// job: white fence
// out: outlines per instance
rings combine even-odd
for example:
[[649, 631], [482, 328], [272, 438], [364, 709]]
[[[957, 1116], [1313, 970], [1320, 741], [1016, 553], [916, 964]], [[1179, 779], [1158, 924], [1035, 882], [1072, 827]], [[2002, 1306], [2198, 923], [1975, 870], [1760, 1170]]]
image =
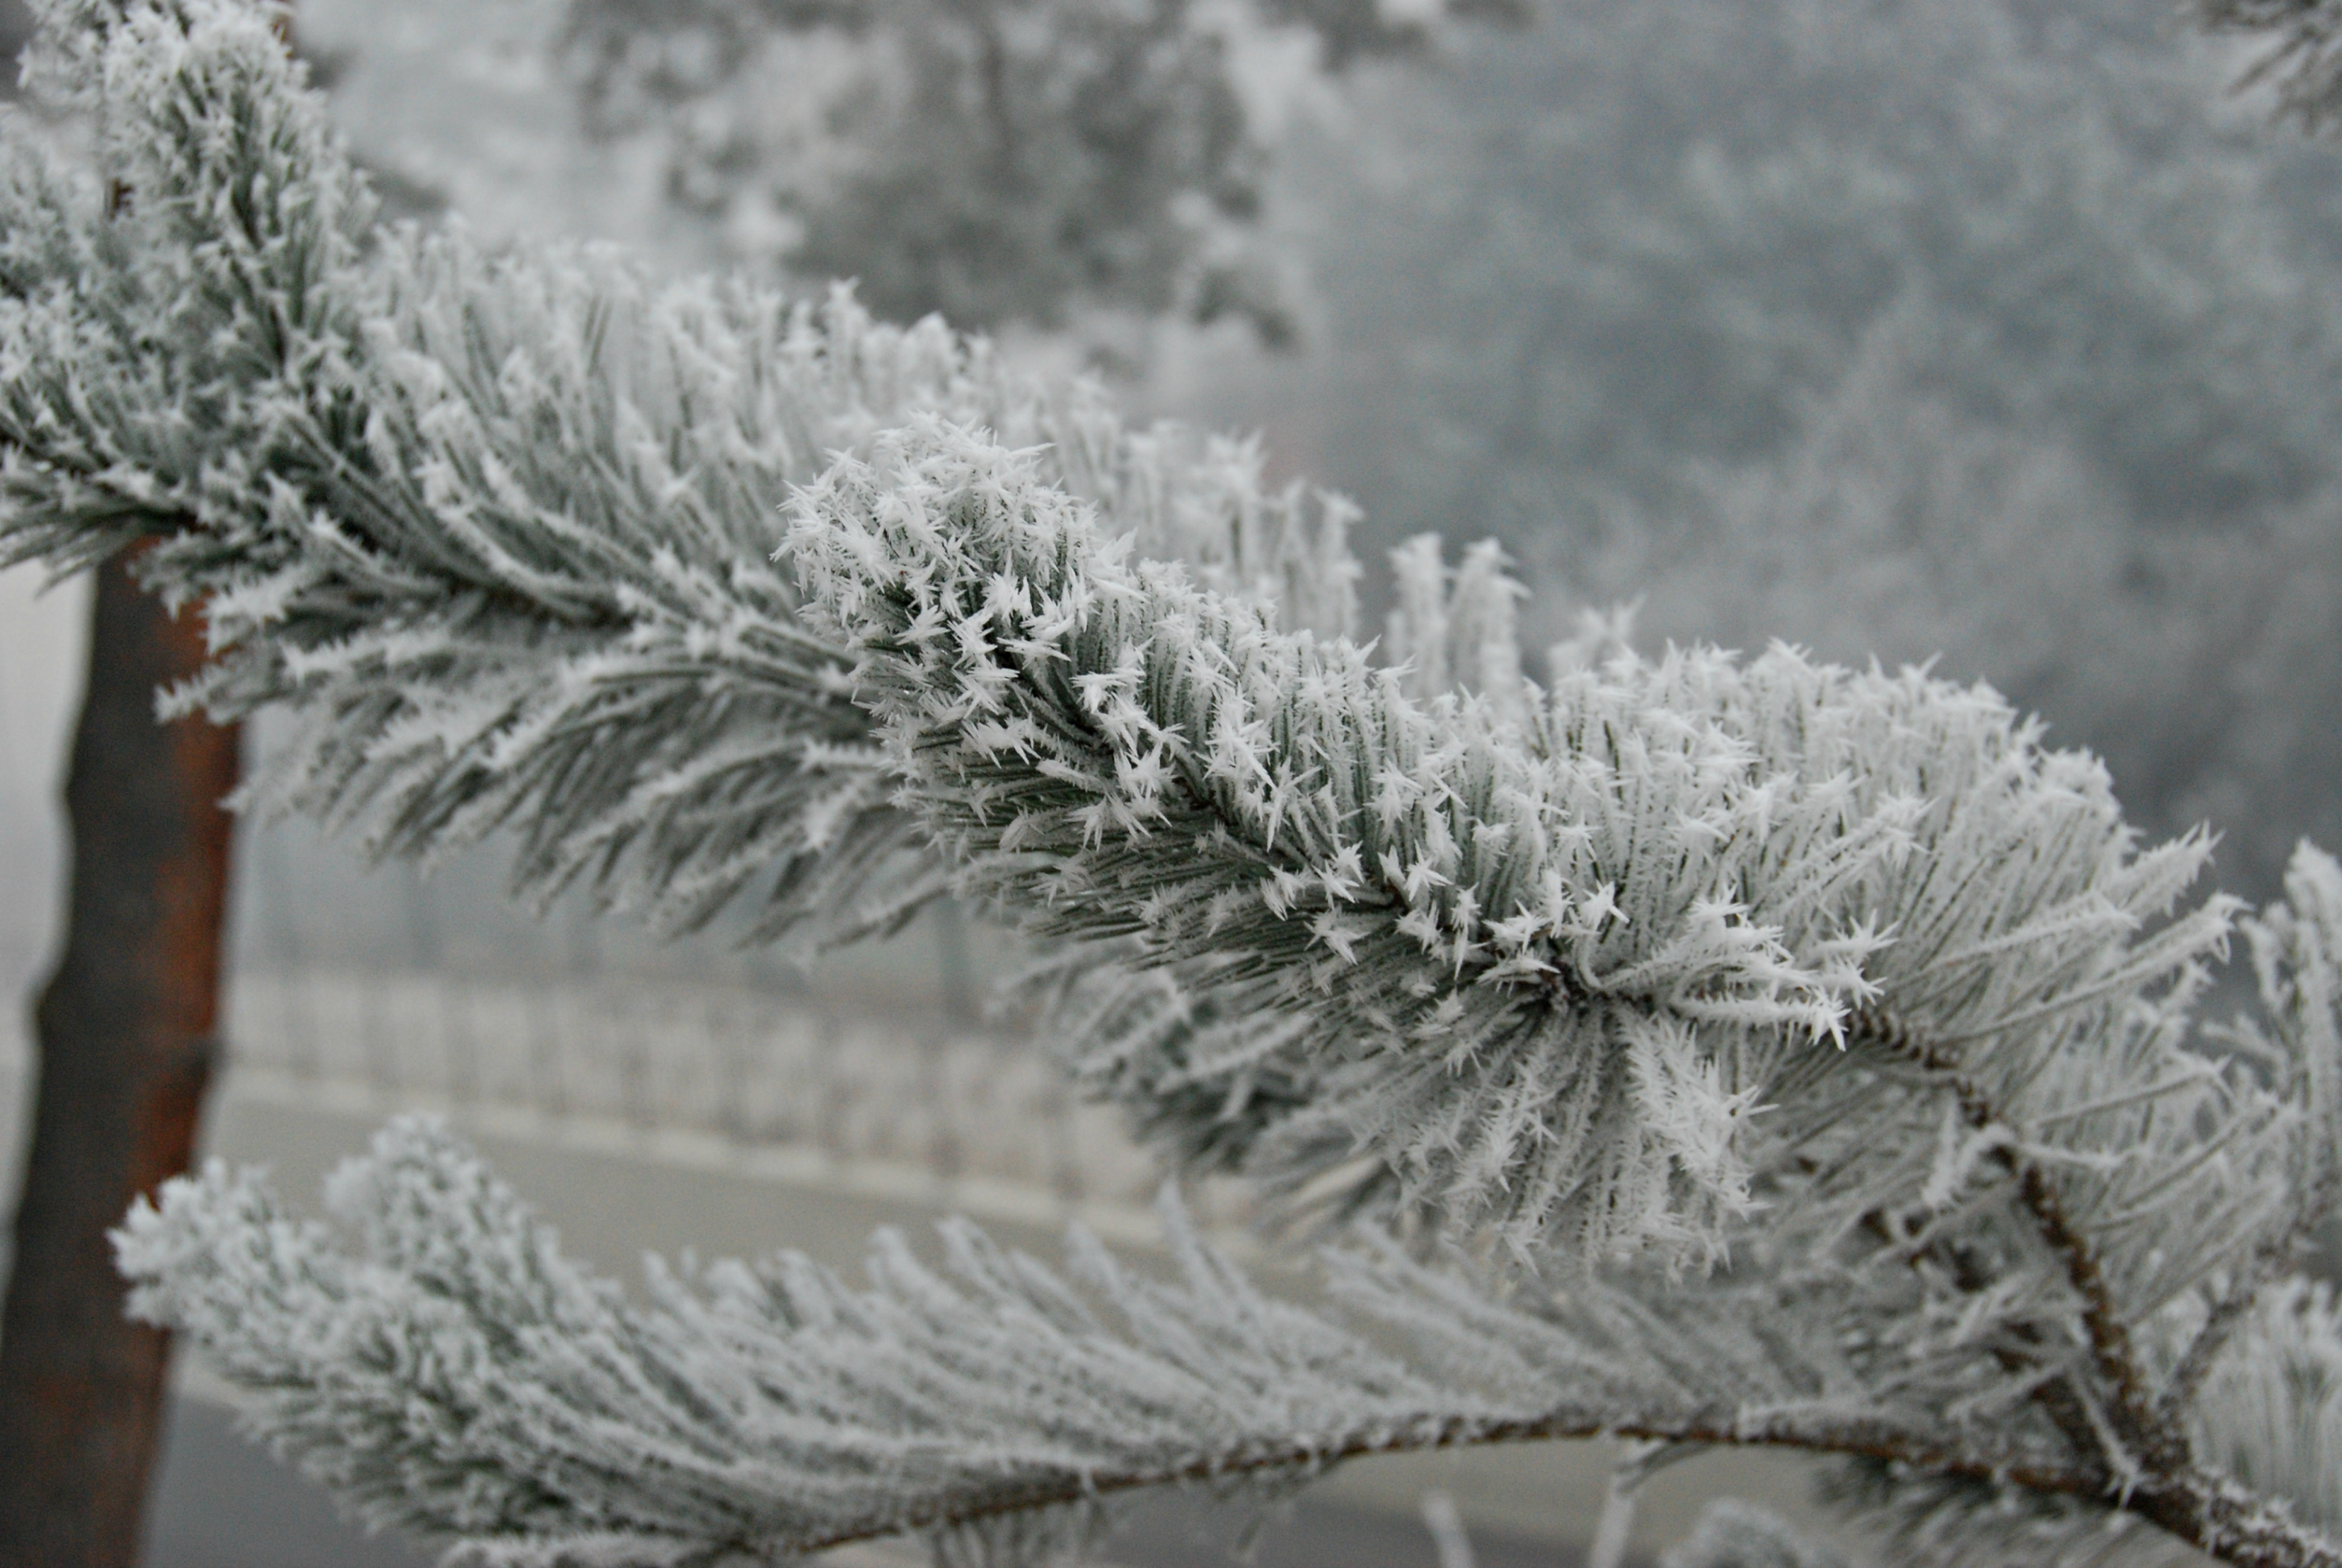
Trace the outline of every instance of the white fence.
[[226, 1034], [234, 1070], [345, 1098], [355, 1088], [375, 1102], [491, 1107], [716, 1136], [744, 1148], [793, 1147], [838, 1162], [910, 1167], [945, 1183], [971, 1178], [1036, 1188], [1062, 1204], [1144, 1203], [1159, 1180], [1152, 1162], [1124, 1135], [1116, 1112], [1076, 1098], [1036, 1044], [996, 1033], [859, 1014], [807, 997], [725, 984], [606, 974], [582, 982], [529, 985], [418, 972], [245, 971], [231, 985]]

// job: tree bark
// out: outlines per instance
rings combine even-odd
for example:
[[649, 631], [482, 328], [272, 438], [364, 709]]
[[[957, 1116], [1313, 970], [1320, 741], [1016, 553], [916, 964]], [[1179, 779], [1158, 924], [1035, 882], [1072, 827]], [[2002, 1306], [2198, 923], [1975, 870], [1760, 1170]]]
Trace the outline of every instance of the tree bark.
[[199, 669], [205, 651], [196, 613], [175, 619], [133, 584], [127, 554], [97, 572], [87, 683], [65, 793], [74, 843], [65, 954], [38, 1000], [38, 1104], [15, 1226], [14, 1259], [0, 1322], [0, 1564], [7, 1568], [125, 1568], [137, 1561], [146, 1487], [159, 1436], [168, 1341], [160, 1331], [128, 1322], [106, 1234], [137, 1197], [188, 1167], [214, 1059], [232, 818], [220, 804], [239, 777], [239, 733], [196, 716], [161, 725], [154, 716], [156, 689]]

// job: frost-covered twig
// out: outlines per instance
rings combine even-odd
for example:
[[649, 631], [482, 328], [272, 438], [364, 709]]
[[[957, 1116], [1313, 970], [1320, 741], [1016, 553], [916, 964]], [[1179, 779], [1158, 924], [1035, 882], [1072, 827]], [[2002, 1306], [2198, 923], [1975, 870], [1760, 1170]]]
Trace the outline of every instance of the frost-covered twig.
[[1893, 1013], [1875, 1005], [1857, 1011], [1852, 1026], [1866, 1041], [1943, 1077], [1973, 1138], [2015, 1187], [2017, 1201], [2058, 1261], [2078, 1305], [2099, 1383], [2109, 1394], [2103, 1414], [2087, 1408], [2055, 1380], [2036, 1390], [2079, 1455], [2097, 1455], [2105, 1463], [2107, 1481], [2132, 1484], [2131, 1467], [2182, 1469], [2191, 1463], [2185, 1433], [2148, 1398], [2148, 1376], [2132, 1343], [2130, 1331], [2105, 1278], [2095, 1247], [2068, 1217], [2051, 1175], [2041, 1164], [2018, 1154], [2007, 1137], [2003, 1114], [1975, 1084], [1962, 1077], [1952, 1055], [1925, 1040]]
[[[1642, 1355], [1606, 1356], [1599, 1314], [1478, 1305], [1466, 1334], [1450, 1308], [1473, 1285], [1379, 1249], [1336, 1256], [1347, 1302], [1418, 1342], [1414, 1363], [1398, 1361], [1326, 1315], [1260, 1294], [1165, 1207], [1177, 1280], [1156, 1283], [1117, 1264], [1076, 1230], [1065, 1279], [955, 1221], [943, 1229], [944, 1269], [918, 1263], [899, 1237], [879, 1237], [865, 1292], [789, 1253], [756, 1265], [720, 1262], [685, 1278], [654, 1263], [641, 1307], [561, 1257], [552, 1234], [436, 1123], [396, 1121], [328, 1186], [333, 1216], [364, 1240], [364, 1256], [346, 1256], [324, 1227], [286, 1215], [256, 1182], [214, 1167], [134, 1213], [118, 1243], [137, 1313], [178, 1326], [259, 1398], [248, 1420], [276, 1448], [373, 1521], [472, 1542], [484, 1559], [508, 1563], [763, 1561], [881, 1534], [951, 1535], [979, 1554], [996, 1523], [1067, 1508], [1066, 1531], [1122, 1493], [1169, 1485], [1287, 1484], [1364, 1454], [1603, 1434], [1682, 1443], [1793, 1447], [2149, 1511], [2172, 1493], [2108, 1500], [2094, 1467], [2047, 1460], [1981, 1430], [1948, 1443], [1917, 1413], [1757, 1402], [1744, 1376], [1696, 1385]], [[2193, 1473], [2173, 1483], [2202, 1506], [2192, 1541], [2265, 1568], [2329, 1568], [2342, 1554], [2239, 1492]], [[1025, 1523], [1006, 1560], [1036, 1539]]]
[[[1311, 1144], [1379, 1147], [1411, 1200], [1498, 1219], [1520, 1245], [1554, 1238], [1595, 1254], [1626, 1236], [1700, 1235], [1746, 1204], [1743, 1115], [1798, 1057], [1842, 1037], [1850, 1010], [1881, 995], [1922, 1017], [1963, 1063], [2038, 1075], [2039, 1055], [2105, 1017], [2110, 999], [2173, 976], [2223, 937], [2231, 906], [2217, 899], [2137, 941], [2127, 934], [2169, 910], [2203, 858], [2196, 842], [2136, 856], [2092, 763], [2033, 748], [2028, 730], [1988, 695], [1908, 676], [1859, 678], [1777, 652], [1749, 665], [1699, 654], [1573, 676], [1523, 725], [1485, 700], [1418, 702], [1352, 648], [1295, 634], [1162, 566], [1128, 563], [1086, 508], [1045, 481], [1031, 457], [933, 423], [881, 442], [875, 466], [849, 460], [798, 498], [791, 547], [818, 614], [859, 656], [856, 677], [931, 830], [965, 864], [964, 879], [1025, 910], [1042, 931], [1134, 941], [1146, 963], [1221, 961], [1209, 981], [1299, 1023], [1276, 1054], [1321, 1063], [1305, 1120]], [[2022, 845], [2037, 867], [2017, 898], [1978, 868]], [[1639, 1152], [1595, 1132], [1633, 1126]]]

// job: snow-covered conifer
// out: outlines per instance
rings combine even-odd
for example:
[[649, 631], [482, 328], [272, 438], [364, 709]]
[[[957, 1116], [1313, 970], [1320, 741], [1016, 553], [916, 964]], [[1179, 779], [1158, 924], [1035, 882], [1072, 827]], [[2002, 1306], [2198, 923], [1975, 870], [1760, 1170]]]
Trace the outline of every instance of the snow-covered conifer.
[[[1500, 556], [1406, 551], [1400, 620], [1380, 656], [1358, 646], [1342, 504], [1262, 486], [1251, 448], [1122, 425], [1094, 394], [1032, 386], [941, 326], [881, 327], [841, 296], [806, 307], [735, 284], [656, 288], [604, 253], [481, 254], [459, 235], [385, 234], [259, 10], [235, 0], [58, 4], [43, 79], [92, 113], [96, 168], [77, 172], [11, 130], [0, 230], [0, 546], [70, 568], [141, 535], [156, 587], [206, 601], [218, 663], [176, 702], [230, 714], [287, 703], [307, 720], [267, 789], [403, 852], [517, 829], [520, 884], [543, 893], [581, 877], [680, 926], [751, 899], [769, 934], [883, 927], [950, 881], [1056, 950], [1056, 1048], [1179, 1168], [1235, 1170], [1304, 1211], [1335, 1212], [1322, 1302], [1265, 1296], [1165, 1207], [1178, 1278], [1146, 1281], [1076, 1234], [1062, 1273], [950, 1227], [939, 1271], [881, 1237], [863, 1291], [791, 1258], [652, 1273], [643, 1306], [566, 1261], [515, 1196], [441, 1128], [399, 1123], [332, 1186], [341, 1233], [291, 1219], [256, 1180], [213, 1170], [131, 1215], [118, 1242], [140, 1313], [180, 1327], [255, 1395], [257, 1430], [356, 1510], [510, 1563], [756, 1562], [886, 1533], [926, 1533], [947, 1562], [1043, 1562], [1118, 1498], [1150, 1485], [1289, 1486], [1363, 1453], [1606, 1433], [1676, 1445], [1761, 1444], [1839, 1456], [1836, 1495], [1902, 1560], [2145, 1561], [2190, 1549], [2263, 1568], [2342, 1564], [2342, 1333], [2330, 1299], [2295, 1276], [2342, 1153], [2342, 865], [2305, 845], [2281, 903], [2253, 916], [2195, 891], [2207, 844], [2139, 844], [2098, 767], [1983, 690], [1768, 653], [1636, 654], [1599, 624], [1536, 685], [1523, 672]], [[2216, 1033], [2196, 1017], [2207, 961], [2240, 935], [2258, 969], [2262, 1015]], [[1772, 1525], [1734, 1533], [1727, 1517], [1684, 1546], [1686, 1562], [1827, 1561]]]

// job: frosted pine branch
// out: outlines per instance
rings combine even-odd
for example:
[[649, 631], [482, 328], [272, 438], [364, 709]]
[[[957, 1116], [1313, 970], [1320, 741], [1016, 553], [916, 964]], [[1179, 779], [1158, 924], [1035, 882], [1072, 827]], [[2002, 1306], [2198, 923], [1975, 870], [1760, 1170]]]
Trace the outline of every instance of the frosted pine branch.
[[380, 1134], [371, 1156], [339, 1172], [328, 1194], [336, 1218], [364, 1238], [365, 1257], [345, 1257], [322, 1227], [288, 1219], [256, 1184], [214, 1169], [135, 1215], [120, 1241], [138, 1313], [179, 1324], [262, 1400], [253, 1418], [275, 1446], [375, 1521], [482, 1542], [503, 1562], [550, 1561], [596, 1541], [616, 1561], [681, 1561], [727, 1550], [757, 1560], [875, 1534], [946, 1531], [1036, 1508], [1082, 1505], [1135, 1486], [1281, 1477], [1354, 1453], [1469, 1440], [1539, 1418], [1535, 1386], [1499, 1394], [1425, 1377], [1304, 1310], [1260, 1295], [1166, 1210], [1178, 1281], [1154, 1283], [1120, 1267], [1077, 1231], [1070, 1242], [1070, 1282], [956, 1223], [944, 1231], [945, 1270], [919, 1264], [899, 1237], [877, 1239], [870, 1290], [856, 1291], [799, 1257], [714, 1265], [689, 1279], [654, 1268], [648, 1306], [636, 1308], [560, 1257], [552, 1238], [469, 1154], [428, 1123], [408, 1120]]
[[[1142, 962], [1192, 965], [1230, 1014], [1258, 1020], [1212, 1064], [1184, 1060], [1163, 1074], [1224, 1083], [1271, 1070], [1306, 1085], [1289, 1118], [1259, 1130], [1259, 1174], [1306, 1182], [1334, 1157], [1372, 1149], [1407, 1202], [1500, 1221], [1516, 1243], [1595, 1254], [1629, 1239], [1706, 1237], [1747, 1204], [1746, 1112], [1875, 1001], [1928, 1033], [1968, 1074], [2041, 1082], [2079, 1032], [2131, 1041], [2128, 1068], [2093, 1058], [2091, 1096], [2167, 1066], [2177, 1089], [2201, 1077], [2171, 1038], [2117, 1025], [2131, 997], [2175, 980], [2226, 937], [2230, 904], [2176, 909], [2206, 850], [2196, 841], [2137, 854], [2093, 761], [2037, 749], [2028, 726], [1990, 695], [1907, 674], [1856, 676], [1777, 651], [1747, 665], [1699, 650], [1567, 677], [1523, 724], [1484, 699], [1420, 701], [1348, 645], [1282, 631], [1256, 610], [1126, 554], [1085, 506], [1046, 481], [1032, 457], [932, 423], [881, 442], [874, 464], [846, 461], [798, 498], [791, 549], [819, 614], [858, 653], [856, 678], [932, 833], [965, 864], [964, 879], [1024, 910], [1044, 933], [1128, 940]], [[2015, 887], [1980, 870], [2016, 855], [2030, 867]], [[1136, 1031], [1192, 1045], [1145, 1006]], [[1150, 1043], [1125, 1036], [1110, 1048], [1126, 1066]], [[2050, 1108], [2080, 1104], [2078, 1077]]]
[[[1426, 1270], [1386, 1247], [1332, 1253], [1336, 1297], [1414, 1343], [1411, 1360], [1396, 1360], [1325, 1313], [1262, 1295], [1165, 1209], [1177, 1278], [1158, 1283], [1127, 1271], [1076, 1231], [1064, 1277], [955, 1222], [945, 1228], [940, 1271], [882, 1233], [863, 1291], [791, 1254], [680, 1275], [654, 1263], [641, 1306], [575, 1267], [507, 1189], [434, 1123], [395, 1122], [328, 1184], [330, 1212], [365, 1250], [348, 1256], [323, 1225], [289, 1217], [258, 1183], [212, 1168], [135, 1212], [117, 1241], [137, 1313], [185, 1331], [256, 1398], [253, 1428], [368, 1520], [471, 1543], [477, 1560], [509, 1563], [763, 1561], [872, 1535], [922, 1532], [980, 1560], [1036, 1561], [1123, 1493], [1164, 1485], [1286, 1486], [1364, 1453], [1612, 1433], [1680, 1442], [1791, 1446], [1908, 1468], [1973, 1489], [2008, 1484], [2084, 1514], [2113, 1505], [2094, 1476], [2017, 1432], [1983, 1423], [1953, 1435], [1917, 1403], [1876, 1402], [1813, 1352], [1746, 1332], [1748, 1293], [1726, 1292], [1693, 1312], [1607, 1284], [1540, 1312], [1498, 1304], [1466, 1276]], [[2225, 1503], [2231, 1561], [2321, 1566], [2342, 1556], [2237, 1491], [2199, 1477]]]
[[[1129, 1026], [1090, 1031], [1138, 1100], [1158, 1086], [1126, 1070], [1148, 1050], [1236, 1044], [1234, 1080], [1278, 1073], [1276, 1103], [1254, 1130], [1293, 1175], [1324, 1175], [1359, 1150], [1468, 1225], [1485, 1195], [1466, 1187], [1581, 1135], [1548, 1092], [1506, 1147], [1473, 1094], [1506, 1024], [1466, 1009], [1489, 993], [1549, 1027], [1580, 1030], [1596, 1006], [1679, 1029], [1681, 1084], [1718, 1058], [1763, 1069], [1730, 1084], [1777, 1119], [1717, 1134], [1681, 1116], [1668, 1081], [1589, 1031], [1562, 1034], [1559, 1071], [1613, 1071], [1677, 1180], [1695, 1160], [1740, 1159], [1770, 1209], [1759, 1225], [1721, 1204], [1716, 1223], [1777, 1268], [1828, 1268], [1844, 1294], [1843, 1332], [1897, 1340], [1860, 1374], [1872, 1393], [1925, 1386], [1933, 1406], [1995, 1422], [2041, 1424], [2041, 1440], [2186, 1539], [2252, 1533], [2195, 1468], [2187, 1433], [2153, 1406], [2159, 1369], [2135, 1335], [2151, 1336], [2196, 1284], [2292, 1233], [2295, 1195], [2319, 1189], [2336, 1127], [2329, 1024], [2303, 1026], [2279, 1053], [2295, 1063], [2280, 1090], [2187, 1046], [2194, 961], [2224, 939], [2230, 909], [2177, 904], [2203, 847], [2189, 843], [2139, 855], [2087, 761], [2034, 751], [2007, 710], [1970, 693], [1907, 678], [1852, 691], [1854, 679], [1779, 655], [1699, 668], [1717, 730], [1744, 744], [1716, 767], [1722, 819], [1700, 843], [1763, 841], [1727, 814], [1747, 791], [1767, 827], [1795, 833], [1801, 771], [1846, 716], [1925, 734], [1931, 810], [1897, 816], [1892, 852], [1857, 865], [1829, 911], [1828, 858], [1859, 837], [1861, 796], [1825, 767], [1817, 792], [1836, 814], [1822, 869], [1752, 854], [1730, 883], [1764, 915], [1771, 877], [1817, 899], [1842, 931], [1894, 930], [1894, 944], [1862, 940], [1852, 982], [1806, 983], [1807, 998], [1844, 999], [1819, 1050], [1783, 1016], [1736, 1017], [1726, 981], [1620, 985], [1522, 894], [1474, 898], [1476, 872], [1532, 885], [1563, 828], [1599, 866], [1664, 844], [1671, 881], [1643, 878], [1625, 928], [1676, 949], [1704, 909], [1679, 816], [1635, 824], [1605, 844], [1587, 824], [1619, 820], [1618, 795], [1682, 801], [1618, 764], [1648, 764], [1650, 731], [1681, 735], [1703, 705], [1684, 699], [1685, 670], [1626, 664], [1565, 684], [1550, 702], [1556, 719], [1572, 701], [1611, 705], [1558, 744], [1526, 744], [1484, 705], [1411, 704], [1343, 648], [1283, 634], [1172, 571], [1126, 563], [1080, 507], [1033, 482], [1027, 458], [934, 426], [801, 495], [793, 545], [818, 607], [861, 652], [861, 690], [940, 839], [1043, 929], [1120, 938], [1248, 1019], [1237, 1035], [1181, 1011], [1175, 997]], [[1609, 1217], [1630, 1134], [1606, 1128], [1598, 1158], [1615, 1163], [1569, 1174]], [[1162, 1123], [1208, 1115], [1191, 1062], [1166, 1075], [1187, 1094], [1156, 1101]], [[1862, 736], [1866, 782], [1893, 808], [1896, 747]], [[1376, 814], [1373, 787], [1398, 781], [1436, 811]], [[1610, 737], [1606, 800], [1569, 774]], [[1473, 868], [1456, 847], [1502, 829], [1507, 854]], [[1758, 927], [1786, 977], [1789, 922]], [[2314, 896], [2332, 867], [2306, 856], [2296, 874]], [[1869, 1256], [1845, 1251], [1857, 1224], [1885, 1243]], [[1648, 984], [1650, 958], [1631, 949], [1613, 960]], [[1704, 1339], [1730, 1335], [1728, 1318], [1704, 1322]]]

